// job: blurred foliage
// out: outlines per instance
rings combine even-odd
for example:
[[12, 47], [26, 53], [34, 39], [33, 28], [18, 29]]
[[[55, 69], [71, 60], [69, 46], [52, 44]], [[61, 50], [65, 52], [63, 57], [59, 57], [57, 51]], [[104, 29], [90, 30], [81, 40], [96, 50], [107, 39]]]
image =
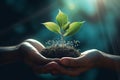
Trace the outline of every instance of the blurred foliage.
[[[81, 52], [85, 50], [94, 48], [107, 52], [111, 54], [120, 55], [120, 36], [119, 38], [120, 32], [120, 15], [119, 17], [120, 10], [119, 12], [120, 7], [119, 2], [120, 4], [120, 0], [68, 0], [42, 0], [44, 1], [38, 0], [0, 0], [0, 46], [14, 45], [19, 43], [28, 38], [32, 38], [36, 39], [40, 41], [45, 45], [45, 41], [59, 38], [56, 35], [45, 29], [41, 23], [48, 21], [52, 21], [56, 20], [54, 19], [58, 11], [58, 9], [60, 9], [64, 12], [70, 16], [69, 22], [70, 21], [75, 21], [79, 20], [86, 21], [86, 22], [82, 28], [81, 26], [81, 31], [79, 32], [75, 35], [71, 37], [68, 37], [67, 40], [78, 40], [80, 41], [80, 45], [78, 46], [81, 51]], [[30, 72], [29, 71], [31, 70], [26, 68], [26, 66], [22, 66], [22, 69], [19, 65], [13, 64], [15, 65], [7, 65], [10, 67], [2, 67], [0, 71], [0, 80], [4, 80], [2, 78], [14, 80], [36, 80], [40, 79], [47, 80], [67, 80], [65, 79], [74, 80], [117, 80], [118, 78], [117, 74], [115, 72], [104, 70], [100, 70], [94, 69], [87, 72], [77, 77], [60, 76], [42, 75], [37, 76]], [[22, 70], [23, 69], [26, 69], [24, 70], [26, 71]]]

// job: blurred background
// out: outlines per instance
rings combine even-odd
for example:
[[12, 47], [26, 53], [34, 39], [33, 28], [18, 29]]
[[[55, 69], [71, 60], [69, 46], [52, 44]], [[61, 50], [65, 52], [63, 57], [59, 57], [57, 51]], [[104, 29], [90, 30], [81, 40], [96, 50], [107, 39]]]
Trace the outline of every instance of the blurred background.
[[[107, 53], [116, 55], [120, 55], [120, 15], [119, 17], [120, 11], [120, 0], [42, 0], [0, 0], [0, 46], [10, 46], [18, 44], [26, 39], [31, 38], [36, 39], [41, 42], [45, 45], [45, 42], [49, 40], [56, 39], [59, 37], [56, 34], [52, 33], [45, 28], [41, 23], [49, 21], [54, 21], [59, 9], [60, 9], [69, 16], [69, 21], [86, 21], [84, 25], [81, 28], [79, 32], [73, 36], [72, 36], [67, 39], [72, 40], [76, 40], [80, 41], [79, 48], [81, 52], [90, 49], [98, 49]], [[63, 75], [55, 76], [51, 76], [50, 74], [44, 75], [46, 74], [35, 75], [29, 67], [23, 64], [19, 64], [15, 63], [17, 64], [13, 64], [5, 66], [1, 66], [0, 69], [0, 80], [9, 80], [7, 79], [14, 80], [67, 80], [65, 79], [74, 80], [120, 80], [120, 74], [110, 70], [98, 69], [93, 69], [86, 72], [79, 76], [75, 77], [71, 77]]]

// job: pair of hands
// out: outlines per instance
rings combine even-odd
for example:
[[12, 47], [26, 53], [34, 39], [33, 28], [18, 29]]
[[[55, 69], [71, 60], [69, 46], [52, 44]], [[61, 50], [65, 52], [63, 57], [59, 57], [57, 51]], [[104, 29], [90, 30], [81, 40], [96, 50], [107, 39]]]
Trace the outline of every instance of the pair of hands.
[[47, 58], [45, 57], [40, 54], [41, 50], [45, 48], [41, 43], [33, 39], [28, 39], [26, 40], [22, 43], [19, 45], [18, 46], [18, 51], [21, 55], [22, 53], [22, 58], [21, 58], [24, 62], [25, 63], [31, 67], [35, 72], [40, 74], [41, 73], [50, 73], [54, 75], [57, 74], [63, 74], [71, 76], [77, 76], [82, 73], [92, 68], [97, 66], [99, 64], [98, 60], [99, 61], [102, 55], [98, 50], [94, 49], [85, 51], [86, 52], [81, 53], [81, 56], [77, 57], [78, 58], [64, 57], [60, 59], [56, 58], [53, 59], [49, 58]]

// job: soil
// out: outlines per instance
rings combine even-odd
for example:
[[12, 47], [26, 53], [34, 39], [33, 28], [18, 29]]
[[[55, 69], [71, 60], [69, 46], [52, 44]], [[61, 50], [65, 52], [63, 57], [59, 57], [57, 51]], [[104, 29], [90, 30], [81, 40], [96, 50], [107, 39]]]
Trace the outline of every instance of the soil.
[[78, 57], [80, 56], [80, 52], [74, 48], [72, 47], [66, 46], [62, 47], [58, 46], [53, 46], [42, 50], [41, 53], [42, 55], [48, 58], [56, 58], [69, 57], [75, 57], [73, 58]]

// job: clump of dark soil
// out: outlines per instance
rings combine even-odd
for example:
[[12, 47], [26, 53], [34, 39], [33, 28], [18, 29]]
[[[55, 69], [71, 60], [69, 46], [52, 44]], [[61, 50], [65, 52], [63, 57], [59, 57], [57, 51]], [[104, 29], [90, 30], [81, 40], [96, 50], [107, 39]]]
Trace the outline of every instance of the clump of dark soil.
[[69, 57], [75, 57], [73, 58], [78, 57], [80, 56], [80, 52], [72, 47], [66, 46], [62, 47], [58, 46], [53, 46], [42, 50], [41, 53], [42, 55], [48, 58], [56, 58]]

